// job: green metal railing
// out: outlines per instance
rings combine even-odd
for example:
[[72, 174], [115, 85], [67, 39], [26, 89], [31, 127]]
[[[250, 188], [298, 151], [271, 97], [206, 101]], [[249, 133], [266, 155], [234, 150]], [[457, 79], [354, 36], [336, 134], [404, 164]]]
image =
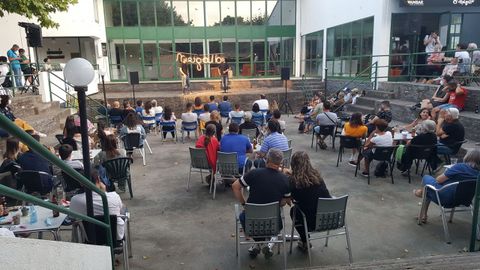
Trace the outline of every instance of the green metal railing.
[[[48, 84], [49, 90], [50, 100], [53, 100], [53, 96], [65, 102], [66, 108], [73, 108], [78, 109], [78, 99], [76, 95], [74, 95], [67, 90], [74, 89], [74, 86], [69, 83], [63, 78], [59, 76], [52, 72], [48, 72]], [[91, 98], [87, 96], [87, 101], [88, 99], [89, 104], [93, 104], [97, 107], [101, 107], [106, 114], [102, 114], [97, 111], [97, 114], [100, 114], [106, 118], [104, 119], [108, 119], [108, 111], [107, 107], [96, 100]], [[67, 98], [63, 98], [56, 94], [52, 90], [52, 86], [53, 86], [65, 93]], [[52, 81], [52, 77], [62, 82], [64, 85], [63, 87]], [[96, 119], [92, 118], [88, 120], [92, 122], [96, 122]]]
[[477, 241], [476, 240], [476, 236], [478, 232], [477, 229], [479, 218], [478, 219], [479, 214], [480, 202], [480, 174], [477, 179], [476, 189], [475, 192], [473, 206], [474, 204], [473, 212], [472, 225], [470, 241], [469, 250], [471, 252], [480, 251], [480, 248], [477, 249], [476, 246]]
[[112, 268], [114, 265], [113, 240], [112, 238], [108, 204], [106, 194], [99, 189], [89, 180], [57, 157], [45, 147], [34, 139], [33, 137], [22, 130], [18, 127], [9, 119], [2, 114], [0, 114], [0, 127], [11, 135], [16, 137], [23, 143], [47, 160], [59, 167], [59, 168], [86, 188], [100, 195], [102, 199], [104, 222], [99, 221], [93, 218], [70, 210], [66, 208], [42, 200], [35, 197], [5, 186], [0, 184], [0, 193], [13, 198], [36, 204], [49, 209], [58, 211], [71, 216], [94, 224], [102, 227], [107, 230], [107, 242], [110, 247], [112, 263]]

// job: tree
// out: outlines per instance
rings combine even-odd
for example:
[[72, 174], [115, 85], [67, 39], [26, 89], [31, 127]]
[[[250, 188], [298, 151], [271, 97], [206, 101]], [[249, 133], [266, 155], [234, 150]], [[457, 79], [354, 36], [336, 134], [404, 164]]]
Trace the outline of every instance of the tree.
[[50, 16], [51, 13], [66, 11], [68, 10], [69, 5], [73, 5], [77, 3], [77, 0], [20, 0], [6, 1], [2, 0], [0, 3], [0, 17], [4, 17], [6, 13], [13, 13], [21, 15], [30, 18], [35, 17], [39, 22], [42, 27], [50, 28], [59, 26], [59, 24], [53, 21]]

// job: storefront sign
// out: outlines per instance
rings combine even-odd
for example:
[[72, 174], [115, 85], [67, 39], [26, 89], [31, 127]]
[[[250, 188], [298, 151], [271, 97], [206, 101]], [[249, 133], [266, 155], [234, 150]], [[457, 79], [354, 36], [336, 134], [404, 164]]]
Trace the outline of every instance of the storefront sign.
[[480, 6], [480, 0], [399, 0], [401, 8], [402, 7], [463, 7]]
[[224, 62], [225, 62], [225, 58], [221, 55], [220, 54], [202, 55], [192, 55], [185, 53], [180, 53], [177, 53], [177, 61], [183, 64], [195, 64], [198, 71], [202, 70], [204, 64], [220, 64]]

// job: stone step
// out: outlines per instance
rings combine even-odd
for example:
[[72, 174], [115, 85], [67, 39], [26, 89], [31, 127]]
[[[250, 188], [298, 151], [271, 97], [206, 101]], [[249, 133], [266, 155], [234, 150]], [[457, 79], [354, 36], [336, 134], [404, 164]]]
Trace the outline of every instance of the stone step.
[[366, 92], [366, 96], [369, 97], [388, 100], [394, 99], [396, 98], [395, 93], [386, 91], [378, 90], [367, 90]]
[[350, 105], [347, 107], [347, 111], [350, 113], [360, 112], [361, 113], [364, 115], [369, 114], [374, 114], [375, 112], [375, 111], [374, 107], [358, 105], [356, 104], [354, 105]]
[[356, 100], [356, 104], [354, 105], [357, 105], [374, 108], [376, 104], [374, 103], [379, 102], [380, 102], [380, 100], [375, 98], [369, 97], [358, 97]]
[[72, 114], [74, 112], [70, 109], [58, 108], [52, 108], [38, 115], [33, 115], [25, 117], [24, 120], [26, 121], [37, 130], [48, 135], [53, 135], [57, 133], [59, 129], [61, 129], [65, 121], [66, 117]]

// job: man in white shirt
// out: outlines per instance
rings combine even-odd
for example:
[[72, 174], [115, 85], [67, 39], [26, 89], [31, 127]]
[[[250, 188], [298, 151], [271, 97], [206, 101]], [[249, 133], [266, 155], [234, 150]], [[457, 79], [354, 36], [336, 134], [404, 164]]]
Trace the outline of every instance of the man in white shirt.
[[264, 94], [261, 94], [260, 97], [260, 99], [255, 101], [253, 104], [257, 103], [259, 106], [260, 111], [265, 112], [269, 110], [269, 103]]
[[187, 103], [186, 106], [186, 112], [184, 113], [182, 113], [181, 117], [182, 121], [187, 122], [196, 122], [198, 117], [196, 113], [193, 113], [192, 109], [193, 107], [192, 103]]
[[7, 62], [7, 58], [3, 56], [1, 56], [0, 59], [0, 85], [1, 85], [5, 82], [7, 74], [8, 74], [9, 70], [9, 66]]
[[388, 123], [384, 120], [379, 118], [375, 120], [374, 124], [376, 128], [370, 135], [367, 140], [364, 146], [364, 149], [362, 153], [362, 157], [359, 158], [359, 163], [364, 156], [365, 160], [364, 165], [365, 165], [364, 170], [360, 175], [367, 177], [369, 176], [369, 164], [373, 159], [374, 151], [373, 147], [375, 146], [379, 147], [386, 146], [392, 146], [393, 142], [393, 138], [390, 131], [386, 131], [388, 127]]
[[[123, 239], [124, 235], [124, 220], [119, 216], [123, 207], [123, 204], [119, 195], [115, 192], [106, 192], [106, 186], [101, 180], [97, 169], [93, 169], [91, 173], [91, 178], [95, 181], [95, 185], [101, 190], [105, 192], [107, 198], [109, 210], [109, 215], [117, 215], [117, 240]], [[84, 193], [73, 196], [70, 203], [70, 210], [86, 215], [86, 200], [85, 193]], [[103, 207], [102, 200], [101, 196], [94, 192], [92, 192], [93, 207], [94, 215], [103, 215]]]
[[437, 32], [436, 31], [432, 31], [430, 35], [426, 35], [424, 39], [425, 51], [425, 52], [429, 54], [433, 53], [435, 49], [435, 45], [440, 44], [441, 46], [441, 43]]
[[463, 43], [459, 43], [456, 47], [456, 51], [454, 57], [458, 59], [458, 71], [462, 74], [468, 73], [470, 72], [470, 68], [471, 60], [470, 55], [467, 51], [467, 45]]
[[[232, 120], [232, 118], [243, 118], [245, 117], [245, 113], [244, 111], [240, 109], [240, 105], [238, 103], [234, 105], [234, 110], [229, 113], [229, 118], [231, 122]], [[242, 123], [236, 123], [239, 125]]]

